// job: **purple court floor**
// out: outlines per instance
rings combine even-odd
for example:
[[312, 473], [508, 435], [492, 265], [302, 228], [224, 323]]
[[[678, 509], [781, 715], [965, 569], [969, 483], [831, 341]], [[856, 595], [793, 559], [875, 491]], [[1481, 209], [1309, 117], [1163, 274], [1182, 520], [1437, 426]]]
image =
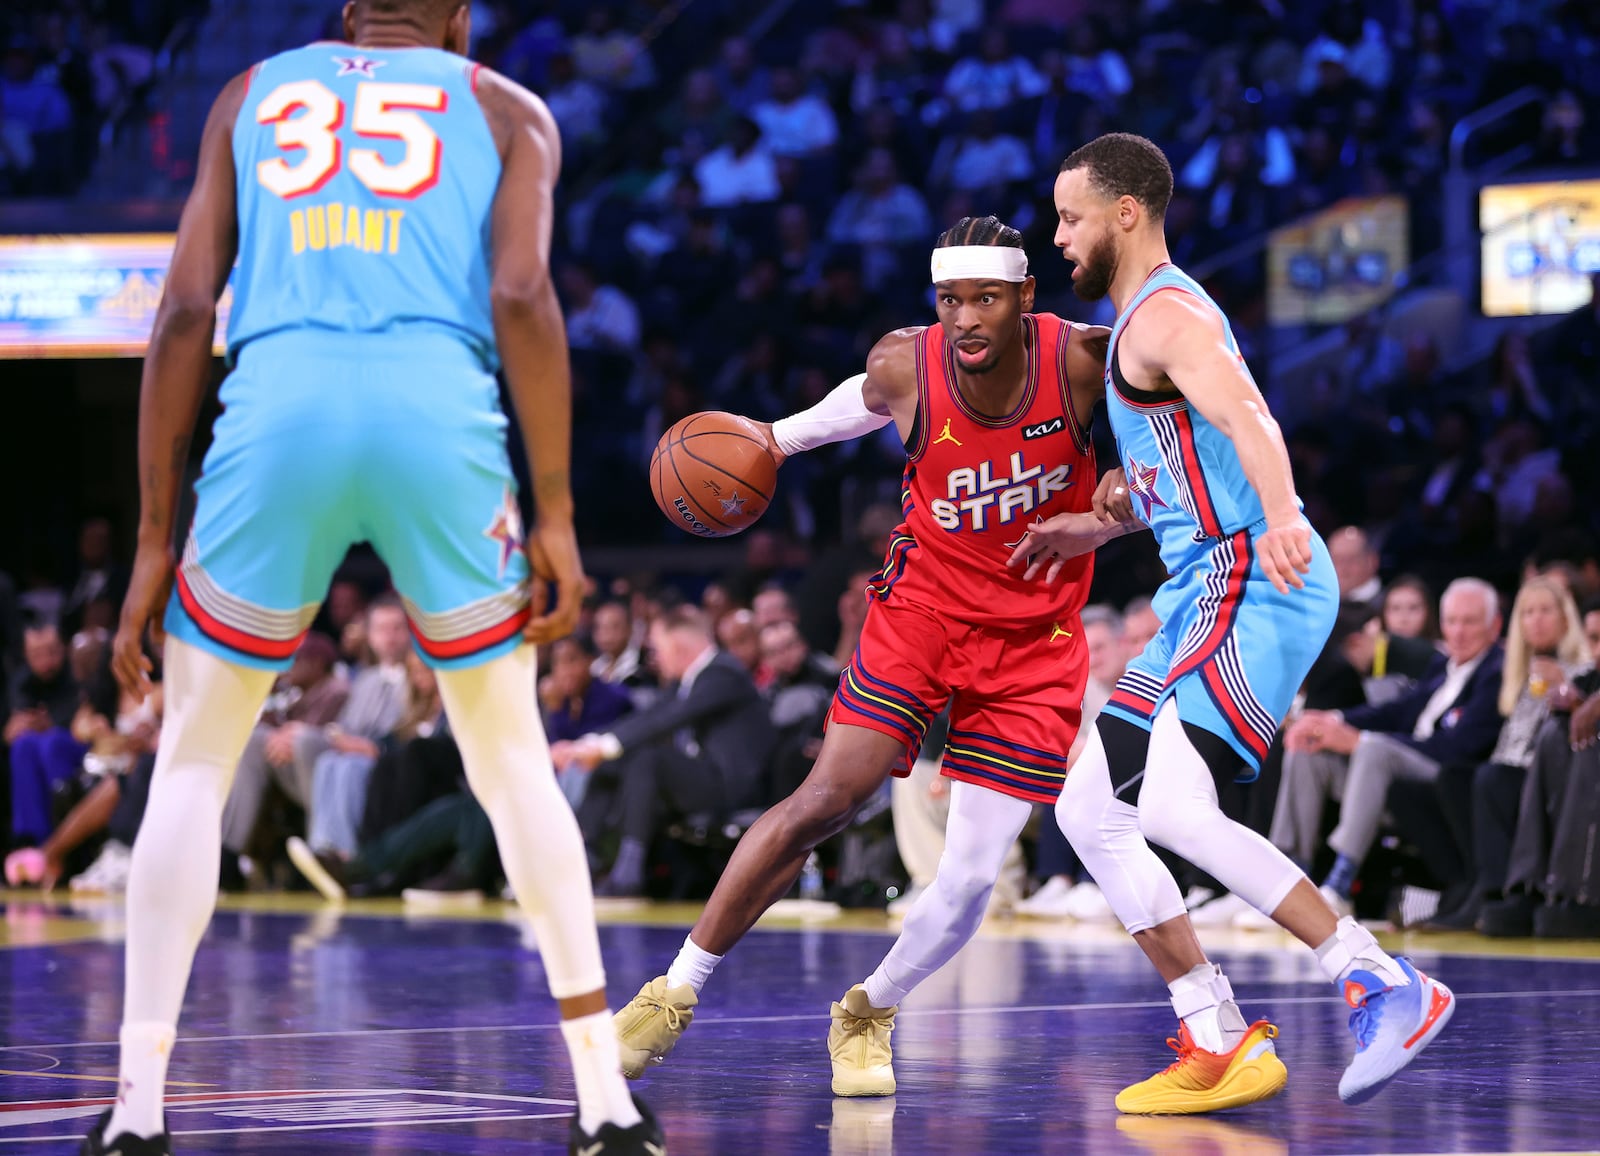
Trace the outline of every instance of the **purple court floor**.
[[[1372, 1103], [1352, 1110], [1337, 1101], [1336, 1084], [1351, 1047], [1343, 1009], [1304, 952], [1274, 938], [1223, 937], [1216, 949], [1249, 1013], [1274, 1018], [1291, 1083], [1278, 1100], [1206, 1119], [1121, 1118], [1111, 1103], [1116, 1091], [1172, 1059], [1162, 1041], [1174, 1026], [1163, 990], [1137, 950], [1116, 932], [998, 925], [907, 1001], [894, 1035], [899, 1094], [888, 1100], [835, 1100], [824, 1045], [828, 1003], [869, 972], [893, 939], [876, 916], [864, 926], [794, 926], [753, 932], [710, 982], [691, 1032], [641, 1089], [666, 1124], [670, 1153], [690, 1154], [1089, 1153], [1327, 1154], [1585, 1151], [1600, 1146], [1600, 944], [1564, 958], [1537, 956], [1537, 945], [1506, 945], [1507, 957], [1439, 953], [1431, 940], [1411, 941], [1412, 958], [1452, 984], [1461, 1000], [1453, 1025], [1413, 1068]], [[219, 914], [200, 952], [172, 1067], [169, 1121], [179, 1153], [562, 1153], [574, 1091], [539, 959], [497, 909], [478, 919], [231, 911]], [[0, 1153], [67, 1152], [113, 1091], [123, 962], [115, 925], [72, 918], [72, 911], [18, 900], [4, 905], [0, 994]], [[615, 1003], [663, 969], [684, 934], [683, 926], [609, 924], [601, 930]]]

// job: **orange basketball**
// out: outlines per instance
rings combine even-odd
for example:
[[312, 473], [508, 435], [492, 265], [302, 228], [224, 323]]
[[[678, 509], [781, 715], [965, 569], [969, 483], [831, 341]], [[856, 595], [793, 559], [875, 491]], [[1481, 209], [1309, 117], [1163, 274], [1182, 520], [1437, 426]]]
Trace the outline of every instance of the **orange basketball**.
[[761, 430], [747, 419], [727, 412], [709, 411], [688, 416], [667, 430], [658, 443], [649, 466], [654, 500], [668, 520], [685, 531], [707, 538], [721, 538], [741, 532], [759, 519], [770, 505], [775, 489], [777, 468]]

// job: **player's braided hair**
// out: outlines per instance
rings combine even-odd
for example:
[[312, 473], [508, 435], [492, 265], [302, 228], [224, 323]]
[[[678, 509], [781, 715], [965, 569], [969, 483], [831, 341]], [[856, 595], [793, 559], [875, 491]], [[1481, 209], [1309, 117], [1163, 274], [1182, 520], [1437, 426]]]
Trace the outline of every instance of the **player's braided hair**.
[[1173, 191], [1173, 174], [1166, 156], [1158, 146], [1145, 137], [1126, 133], [1109, 133], [1101, 136], [1080, 147], [1068, 156], [1061, 166], [1061, 173], [1083, 168], [1087, 170], [1091, 186], [1103, 196], [1114, 199], [1126, 195], [1131, 196], [1143, 206], [1153, 220], [1163, 219]]
[[1018, 248], [1024, 248], [1023, 237], [1020, 231], [1005, 224], [992, 214], [981, 218], [963, 217], [951, 228], [942, 233], [936, 243], [936, 247], [969, 246], [983, 246], [988, 245]]

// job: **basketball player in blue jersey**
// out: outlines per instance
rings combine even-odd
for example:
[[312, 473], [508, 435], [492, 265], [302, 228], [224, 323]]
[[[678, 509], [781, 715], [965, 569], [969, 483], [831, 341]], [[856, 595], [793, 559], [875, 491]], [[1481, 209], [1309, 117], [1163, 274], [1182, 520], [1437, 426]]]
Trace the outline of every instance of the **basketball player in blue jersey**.
[[1169, 262], [1163, 220], [1173, 187], [1170, 165], [1156, 144], [1121, 132], [1097, 138], [1067, 157], [1056, 183], [1057, 245], [1072, 264], [1074, 291], [1088, 301], [1110, 296], [1118, 311], [1105, 362], [1107, 407], [1138, 521], [1127, 525], [1068, 513], [1037, 526], [1011, 560], [1047, 577], [1060, 560], [1130, 528], [1151, 527], [1170, 577], [1153, 602], [1164, 626], [1121, 678], [1059, 800], [1057, 818], [1113, 908], [1166, 980], [1181, 1024], [1175, 1065], [1118, 1095], [1124, 1112], [1166, 1114], [1211, 1111], [1275, 1095], [1287, 1078], [1271, 1042], [1277, 1030], [1264, 1020], [1247, 1025], [1220, 970], [1205, 959], [1173, 878], [1145, 842], [1146, 837], [1195, 863], [1307, 944], [1349, 1004], [1357, 1052], [1340, 1081], [1340, 1096], [1351, 1104], [1371, 1098], [1441, 1031], [1455, 1009], [1450, 989], [1385, 953], [1354, 919], [1340, 919], [1299, 868], [1257, 833], [1228, 819], [1218, 807], [1217, 783], [1254, 776], [1304, 677], [1330, 633], [1338, 603], [1337, 583], [1326, 549], [1303, 516], [1281, 434], [1247, 368], [1224, 314], [1197, 283]]
[[[277, 671], [287, 668], [348, 545], [369, 540], [391, 568], [422, 656], [434, 667], [472, 787], [492, 819], [506, 871], [535, 932], [574, 1068], [578, 1103], [569, 1145], [586, 1155], [663, 1153], [661, 1129], [626, 1089], [608, 1009], [584, 847], [573, 815], [556, 784], [535, 701], [533, 644], [555, 641], [575, 625], [583, 583], [569, 482], [570, 386], [564, 325], [548, 268], [560, 144], [554, 120], [536, 96], [467, 60], [469, 6], [461, 0], [354, 0], [343, 9], [347, 43], [320, 43], [272, 57], [230, 82], [212, 108], [144, 368], [139, 427], [141, 514], [138, 555], [113, 652], [118, 681], [142, 697], [152, 668], [141, 647], [148, 627], [163, 649], [166, 713], [149, 801], [133, 856], [127, 895], [127, 958], [118, 1099], [82, 1144], [84, 1154], [168, 1154], [163, 1085], [193, 956], [217, 899], [221, 814], [232, 774]], [[227, 345], [231, 368], [181, 562], [171, 553], [184, 463], [210, 373], [215, 304], [239, 259]], [[494, 373], [503, 365], [532, 466], [537, 522], [524, 545]]]

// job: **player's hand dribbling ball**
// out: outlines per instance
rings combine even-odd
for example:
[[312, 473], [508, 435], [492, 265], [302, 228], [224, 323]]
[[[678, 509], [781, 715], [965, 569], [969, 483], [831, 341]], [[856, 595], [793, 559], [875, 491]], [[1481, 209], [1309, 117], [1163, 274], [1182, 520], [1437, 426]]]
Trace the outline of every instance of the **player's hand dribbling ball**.
[[663, 434], [652, 456], [650, 467], [651, 488], [657, 505], [668, 520], [681, 529], [701, 537], [718, 538], [737, 534], [757, 521], [769, 507], [775, 488], [778, 463], [770, 448], [768, 436], [761, 426], [743, 417], [720, 411], [707, 411], [682, 419]]

